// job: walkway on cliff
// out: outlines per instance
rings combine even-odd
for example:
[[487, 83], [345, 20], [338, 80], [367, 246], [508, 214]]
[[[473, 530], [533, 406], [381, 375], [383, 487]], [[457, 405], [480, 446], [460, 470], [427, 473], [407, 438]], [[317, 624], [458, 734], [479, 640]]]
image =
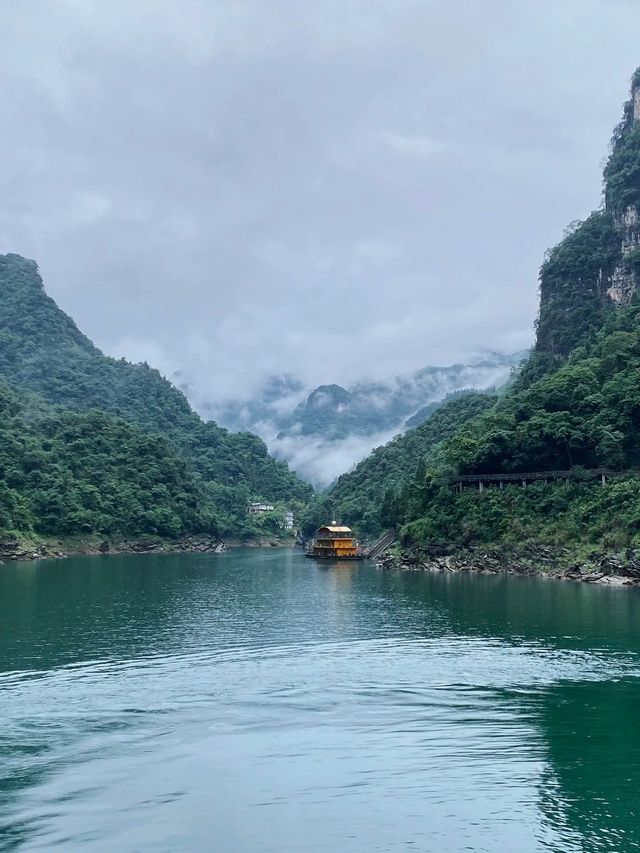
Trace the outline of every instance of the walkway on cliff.
[[577, 468], [566, 470], [557, 470], [537, 472], [517, 472], [459, 475], [451, 476], [449, 482], [461, 492], [466, 487], [477, 487], [481, 493], [486, 487], [502, 488], [506, 485], [518, 485], [524, 487], [531, 483], [542, 481], [546, 483], [564, 481], [579, 481], [593, 479], [600, 479], [602, 486], [606, 485], [609, 479], [622, 476], [640, 475], [640, 468], [621, 470], [614, 470], [603, 468], [589, 469]]

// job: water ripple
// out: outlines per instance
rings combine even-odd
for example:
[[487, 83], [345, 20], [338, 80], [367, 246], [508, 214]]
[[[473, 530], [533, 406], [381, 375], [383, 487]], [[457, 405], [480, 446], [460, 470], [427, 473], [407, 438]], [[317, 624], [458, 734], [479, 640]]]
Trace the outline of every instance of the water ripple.
[[[603, 851], [640, 848], [634, 812], [640, 737], [635, 722], [640, 704], [637, 601], [556, 585], [483, 578], [391, 577], [363, 567], [345, 572], [317, 572], [294, 554], [240, 554], [215, 563], [184, 557], [148, 562], [140, 558], [60, 565], [33, 590], [16, 574], [0, 603], [12, 596], [0, 683], [0, 756], [0, 849], [205, 850], [263, 853], [425, 849], [443, 851]], [[55, 597], [62, 582], [66, 597]]]

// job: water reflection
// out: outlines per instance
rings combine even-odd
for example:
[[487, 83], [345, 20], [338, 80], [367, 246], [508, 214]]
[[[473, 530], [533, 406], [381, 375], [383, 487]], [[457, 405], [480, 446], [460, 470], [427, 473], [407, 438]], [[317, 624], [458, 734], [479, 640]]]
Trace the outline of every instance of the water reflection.
[[609, 853], [614, 850], [640, 850], [640, 818], [636, 793], [640, 788], [640, 685], [635, 677], [611, 681], [569, 682], [558, 684], [542, 693], [536, 715], [544, 742], [548, 767], [540, 786], [541, 809], [548, 824], [554, 827], [562, 827], [582, 840], [580, 849], [588, 853]]

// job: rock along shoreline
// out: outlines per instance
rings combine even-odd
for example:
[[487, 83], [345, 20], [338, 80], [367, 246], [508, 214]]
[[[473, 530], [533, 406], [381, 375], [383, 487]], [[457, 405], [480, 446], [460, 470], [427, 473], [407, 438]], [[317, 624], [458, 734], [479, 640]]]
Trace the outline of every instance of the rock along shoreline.
[[110, 539], [95, 536], [83, 537], [70, 537], [66, 539], [26, 539], [11, 535], [0, 538], [0, 563], [46, 559], [62, 559], [70, 556], [120, 554], [202, 553], [219, 553], [226, 548], [220, 538], [207, 535], [197, 535], [184, 537], [174, 540], [168, 540], [155, 537], [147, 537], [135, 539]]
[[536, 544], [518, 546], [474, 546], [460, 547], [438, 546], [419, 549], [404, 549], [395, 553], [387, 554], [377, 560], [378, 567], [384, 570], [417, 571], [446, 574], [473, 573], [487, 575], [496, 575], [500, 574], [561, 580], [609, 586], [628, 587], [640, 586], [640, 552], [633, 549], [625, 549], [621, 554], [595, 550], [578, 557], [575, 550]]

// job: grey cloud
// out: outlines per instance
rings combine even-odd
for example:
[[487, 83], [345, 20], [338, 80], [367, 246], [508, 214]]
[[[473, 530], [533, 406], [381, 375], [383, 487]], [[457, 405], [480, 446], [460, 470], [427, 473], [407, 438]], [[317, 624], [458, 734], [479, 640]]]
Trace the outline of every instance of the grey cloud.
[[308, 385], [389, 376], [427, 364], [460, 361], [482, 347], [512, 351], [529, 345], [536, 310], [536, 273], [545, 249], [560, 238], [564, 224], [588, 212], [599, 200], [600, 164], [631, 73], [640, 60], [637, 46], [640, 6], [621, 0], [456, 0], [447, 4], [425, 0], [227, 0], [137, 0], [43, 0], [36, 4], [3, 3], [0, 110], [0, 251], [19, 251], [38, 260], [49, 291], [106, 352], [151, 361], [171, 376], [178, 370], [198, 399], [247, 395], [268, 373], [294, 373]]

